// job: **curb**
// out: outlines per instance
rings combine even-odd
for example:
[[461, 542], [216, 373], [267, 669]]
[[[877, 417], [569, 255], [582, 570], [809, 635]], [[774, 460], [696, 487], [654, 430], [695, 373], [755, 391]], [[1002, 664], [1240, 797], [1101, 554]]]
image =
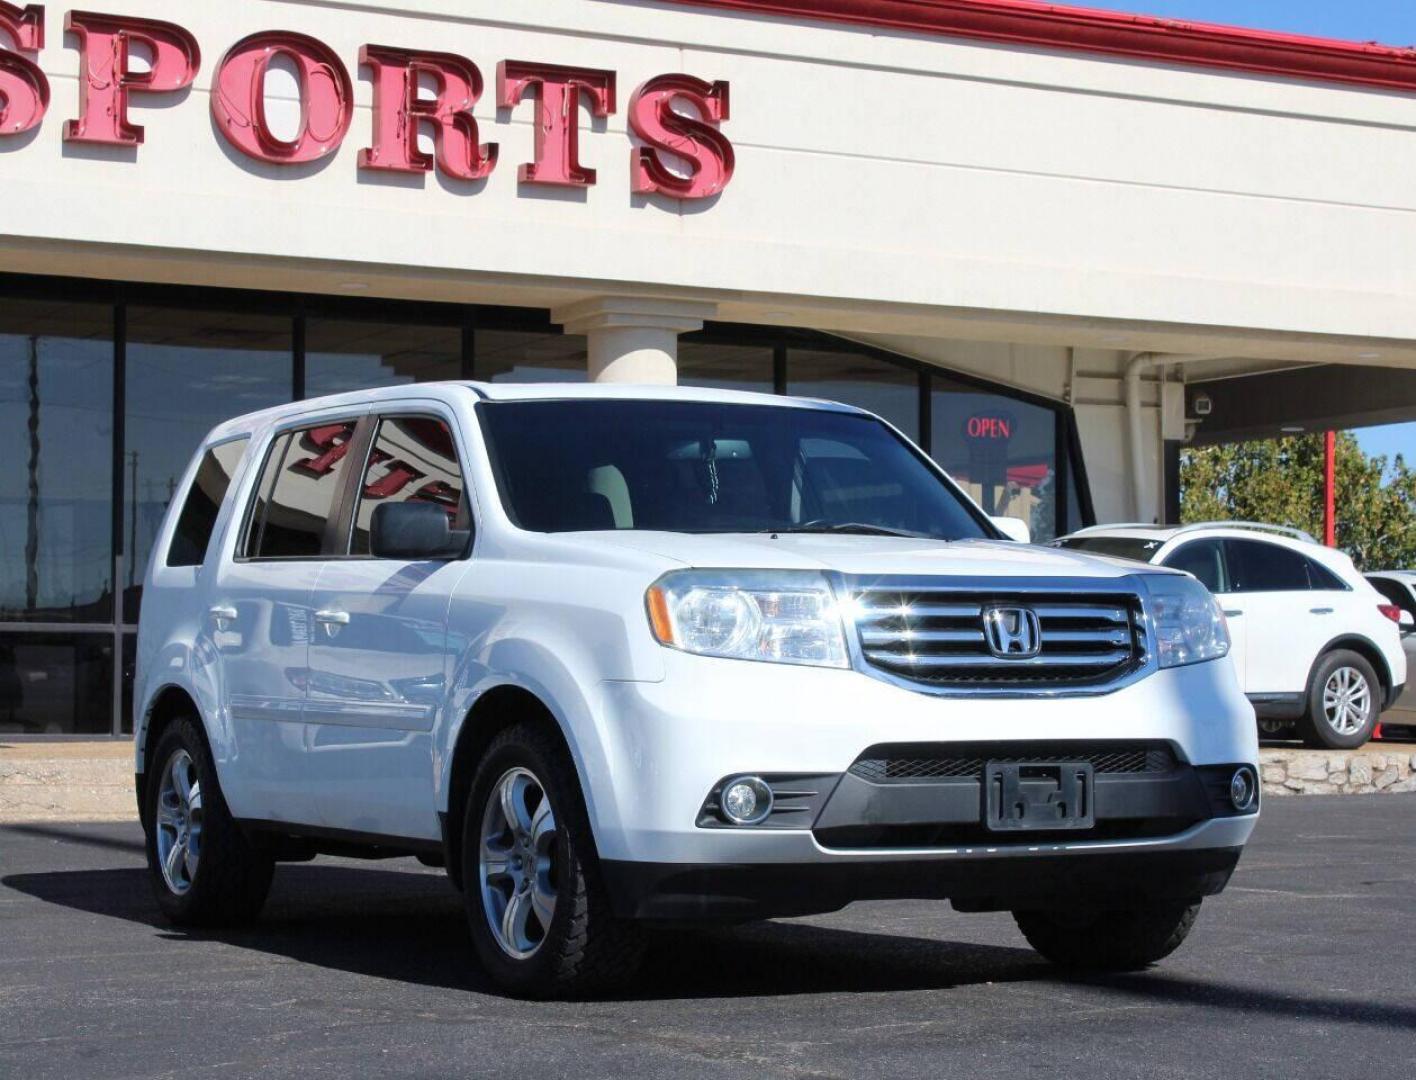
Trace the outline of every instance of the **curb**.
[[1365, 747], [1352, 751], [1330, 751], [1265, 747], [1260, 752], [1262, 791], [1265, 796], [1367, 794], [1416, 792], [1416, 755], [1407, 745], [1397, 749], [1381, 749]]

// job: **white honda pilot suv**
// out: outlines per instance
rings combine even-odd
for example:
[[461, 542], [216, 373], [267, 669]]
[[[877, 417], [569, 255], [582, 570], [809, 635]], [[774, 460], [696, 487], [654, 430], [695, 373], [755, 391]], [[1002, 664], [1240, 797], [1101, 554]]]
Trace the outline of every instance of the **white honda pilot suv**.
[[146, 577], [138, 646], [136, 780], [156, 898], [172, 921], [204, 925], [253, 917], [263, 905], [275, 863], [324, 853], [416, 857], [446, 868], [464, 896], [479, 961], [509, 991], [536, 996], [584, 994], [633, 972], [646, 921], [750, 920], [831, 911], [860, 898], [948, 898], [959, 911], [1010, 911], [1034, 948], [1061, 965], [1124, 970], [1167, 956], [1188, 934], [1202, 899], [1224, 888], [1259, 812], [1254, 714], [1235, 677], [1224, 620], [1211, 595], [1189, 575], [1012, 543], [922, 452], [876, 416], [828, 403], [717, 391], [453, 383], [370, 391], [285, 406], [225, 423], [207, 437], [178, 488]]

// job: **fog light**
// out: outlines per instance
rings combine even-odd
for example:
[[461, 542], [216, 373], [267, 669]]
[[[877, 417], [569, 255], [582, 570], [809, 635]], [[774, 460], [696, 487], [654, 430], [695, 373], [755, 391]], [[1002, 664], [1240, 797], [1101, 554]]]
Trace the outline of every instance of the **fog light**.
[[720, 804], [723, 817], [729, 822], [736, 825], [755, 825], [765, 820], [772, 810], [773, 796], [770, 787], [760, 778], [753, 776], [735, 778], [724, 784]]
[[1230, 796], [1232, 805], [1236, 811], [1246, 811], [1253, 808], [1257, 794], [1257, 783], [1254, 771], [1246, 766], [1236, 770], [1231, 779], [1230, 786]]

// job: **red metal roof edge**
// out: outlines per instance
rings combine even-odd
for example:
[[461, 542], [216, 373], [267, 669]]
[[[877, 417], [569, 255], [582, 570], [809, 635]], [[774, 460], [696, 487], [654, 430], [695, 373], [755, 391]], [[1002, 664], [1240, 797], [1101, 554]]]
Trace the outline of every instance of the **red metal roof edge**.
[[670, 3], [1040, 47], [1406, 91], [1416, 91], [1416, 49], [1353, 42], [1023, 0], [665, 0]]

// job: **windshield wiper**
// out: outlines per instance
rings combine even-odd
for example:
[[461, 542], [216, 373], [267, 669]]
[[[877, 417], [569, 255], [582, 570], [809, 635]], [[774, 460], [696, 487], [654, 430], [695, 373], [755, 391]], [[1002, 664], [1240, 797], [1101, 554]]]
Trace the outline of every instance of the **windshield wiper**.
[[793, 526], [760, 531], [772, 534], [836, 534], [873, 535], [918, 539], [939, 539], [924, 533], [903, 530], [861, 522], [848, 522], [838, 523], [819, 521], [812, 521]]

